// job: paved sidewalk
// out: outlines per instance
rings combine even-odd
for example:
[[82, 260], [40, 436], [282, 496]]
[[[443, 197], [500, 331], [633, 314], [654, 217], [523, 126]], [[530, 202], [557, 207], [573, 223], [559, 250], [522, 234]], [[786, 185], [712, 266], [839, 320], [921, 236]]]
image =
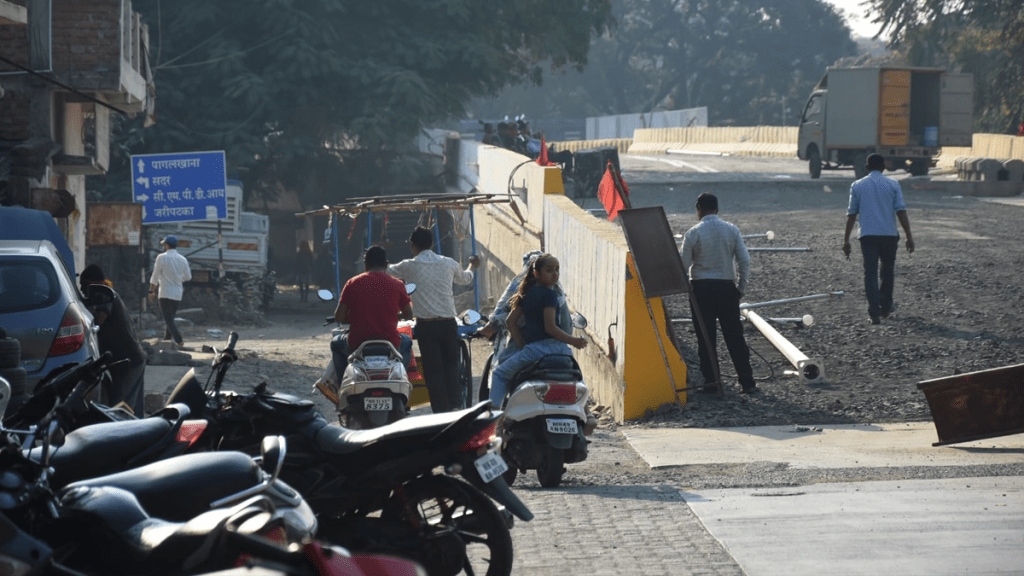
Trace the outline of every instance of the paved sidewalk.
[[1011, 476], [863, 482], [824, 483], [828, 470], [843, 468], [939, 467], [938, 475], [953, 468], [1024, 463], [1024, 434], [933, 448], [936, 435], [932, 423], [803, 427], [770, 426], [726, 429], [631, 429], [625, 433], [631, 444], [653, 468], [713, 463], [783, 462], [793, 468], [821, 469], [823, 483], [780, 488], [748, 488], [684, 491], [682, 497], [708, 531], [749, 576], [845, 574], [890, 574], [932, 576], [948, 574], [1024, 574], [1024, 476]]

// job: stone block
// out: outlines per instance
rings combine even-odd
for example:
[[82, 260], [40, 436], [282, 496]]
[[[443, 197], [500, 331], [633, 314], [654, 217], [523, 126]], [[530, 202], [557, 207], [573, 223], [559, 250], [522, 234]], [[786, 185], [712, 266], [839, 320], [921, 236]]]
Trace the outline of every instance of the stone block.
[[1002, 162], [996, 159], [990, 158], [981, 158], [975, 165], [975, 171], [978, 176], [978, 180], [990, 182], [999, 180], [999, 174], [1003, 169]]
[[1008, 159], [1003, 162], [1003, 168], [1006, 172], [1007, 176], [1007, 180], [1014, 182], [1019, 182], [1024, 181], [1024, 160], [1016, 159]]

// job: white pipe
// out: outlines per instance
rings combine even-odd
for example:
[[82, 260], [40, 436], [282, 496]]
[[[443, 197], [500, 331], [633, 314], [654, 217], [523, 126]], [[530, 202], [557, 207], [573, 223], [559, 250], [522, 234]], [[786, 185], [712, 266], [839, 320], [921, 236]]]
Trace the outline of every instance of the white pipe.
[[813, 300], [833, 298], [843, 297], [845, 295], [843, 291], [830, 292], [832, 293], [818, 294], [784, 299], [754, 303], [742, 303], [739, 307], [741, 311], [747, 309], [767, 306], [800, 302]]
[[747, 247], [748, 252], [808, 252], [812, 249], [808, 247]]
[[[807, 314], [801, 317], [787, 318], [768, 317], [766, 320], [773, 323], [784, 324], [794, 324], [801, 325], [805, 327], [810, 327], [814, 325], [815, 321], [812, 315]], [[692, 318], [673, 318], [669, 320], [672, 323], [691, 323], [693, 322]], [[741, 321], [746, 319], [741, 317]]]
[[742, 239], [766, 238], [767, 240], [772, 241], [775, 235], [773, 231], [770, 230], [765, 233], [753, 234], [742, 235]]
[[749, 310], [741, 310], [741, 315], [754, 325], [790, 362], [798, 371], [805, 384], [824, 382], [824, 369], [818, 361], [810, 359], [766, 321], [754, 312]]

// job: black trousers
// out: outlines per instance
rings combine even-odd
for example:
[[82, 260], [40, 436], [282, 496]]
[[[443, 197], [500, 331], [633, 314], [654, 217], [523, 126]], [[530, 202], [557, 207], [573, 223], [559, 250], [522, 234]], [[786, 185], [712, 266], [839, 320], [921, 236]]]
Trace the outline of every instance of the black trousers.
[[[739, 310], [740, 293], [734, 283], [729, 280], [697, 280], [691, 282], [691, 287], [711, 342], [706, 342], [699, 326], [695, 326], [699, 350], [700, 368], [706, 383], [714, 382], [715, 373], [709, 350], [717, 346], [717, 324], [721, 324], [722, 334], [742, 388], [748, 388], [756, 385], [750, 361], [750, 353], [745, 341]], [[696, 321], [697, 313], [691, 304], [691, 315]]]
[[428, 391], [432, 412], [437, 413], [461, 409], [463, 405], [463, 394], [458, 372], [460, 348], [456, 320], [452, 318], [431, 320], [416, 319], [415, 336], [421, 354], [422, 372]]
[[174, 320], [180, 301], [166, 298], [160, 298], [159, 301], [160, 310], [165, 323], [165, 330], [163, 340], [173, 339], [174, 342], [180, 345], [183, 343], [183, 338], [178, 330]]

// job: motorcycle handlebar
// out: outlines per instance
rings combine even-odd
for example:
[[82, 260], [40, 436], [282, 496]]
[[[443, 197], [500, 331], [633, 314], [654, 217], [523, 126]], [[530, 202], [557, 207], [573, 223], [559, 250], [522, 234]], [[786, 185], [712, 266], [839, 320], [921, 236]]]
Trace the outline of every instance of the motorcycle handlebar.
[[225, 350], [231, 350], [233, 351], [236, 344], [239, 336], [237, 332], [233, 331], [229, 333], [227, 346]]

